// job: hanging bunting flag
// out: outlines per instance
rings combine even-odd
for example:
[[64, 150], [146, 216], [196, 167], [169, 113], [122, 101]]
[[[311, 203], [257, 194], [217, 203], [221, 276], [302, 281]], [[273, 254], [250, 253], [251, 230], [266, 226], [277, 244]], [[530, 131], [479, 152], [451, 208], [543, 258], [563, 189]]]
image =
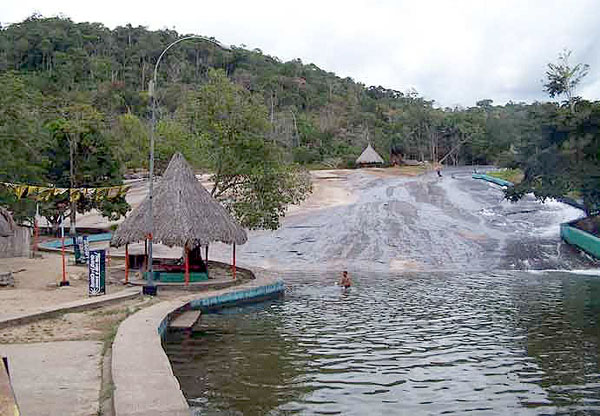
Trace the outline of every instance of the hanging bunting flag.
[[114, 199], [125, 196], [130, 185], [123, 185], [107, 187], [93, 188], [63, 188], [47, 187], [21, 184], [7, 183], [0, 183], [2, 185], [11, 191], [19, 198], [29, 197], [39, 201], [47, 201], [53, 197], [69, 192], [69, 201], [76, 202], [83, 198], [100, 200], [107, 199]]

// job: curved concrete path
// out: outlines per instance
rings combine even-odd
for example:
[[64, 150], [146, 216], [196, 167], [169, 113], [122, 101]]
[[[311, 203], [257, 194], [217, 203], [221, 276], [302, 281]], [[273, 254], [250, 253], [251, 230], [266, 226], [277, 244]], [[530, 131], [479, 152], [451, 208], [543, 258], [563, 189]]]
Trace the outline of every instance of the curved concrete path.
[[264, 289], [281, 291], [282, 283], [276, 277], [265, 272], [259, 272], [256, 279], [230, 288], [195, 294], [186, 294], [171, 300], [166, 300], [136, 313], [125, 320], [119, 327], [112, 349], [112, 374], [114, 386], [114, 407], [116, 416], [189, 416], [190, 412], [187, 402], [174, 375], [167, 356], [162, 347], [160, 335], [168, 323], [168, 317], [173, 312], [189, 303], [217, 305], [236, 297], [242, 297], [248, 301], [255, 294]]

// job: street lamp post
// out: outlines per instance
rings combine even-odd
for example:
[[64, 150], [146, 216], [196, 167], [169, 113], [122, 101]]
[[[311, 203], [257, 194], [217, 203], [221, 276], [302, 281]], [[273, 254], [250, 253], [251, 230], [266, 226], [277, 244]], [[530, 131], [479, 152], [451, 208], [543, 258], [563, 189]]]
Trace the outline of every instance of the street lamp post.
[[156, 295], [156, 288], [153, 278], [153, 237], [154, 228], [153, 205], [153, 187], [154, 165], [154, 147], [156, 127], [156, 113], [157, 99], [156, 95], [157, 75], [158, 68], [162, 58], [170, 48], [183, 41], [195, 39], [205, 41], [213, 44], [225, 50], [230, 50], [230, 47], [226, 46], [215, 40], [199, 36], [188, 36], [179, 39], [168, 45], [161, 53], [158, 58], [154, 68], [153, 78], [149, 83], [149, 92], [151, 99], [151, 121], [150, 144], [149, 179], [149, 235], [147, 236], [148, 242], [148, 266], [147, 283], [143, 288], [143, 294]]

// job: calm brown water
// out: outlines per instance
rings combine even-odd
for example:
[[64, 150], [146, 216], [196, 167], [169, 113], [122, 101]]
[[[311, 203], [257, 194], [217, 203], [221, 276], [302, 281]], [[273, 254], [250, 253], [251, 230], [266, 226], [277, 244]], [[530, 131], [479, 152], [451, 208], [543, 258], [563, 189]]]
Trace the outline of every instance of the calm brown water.
[[172, 333], [165, 342], [165, 348], [189, 403], [201, 415], [251, 415], [332, 414], [351, 415], [384, 414], [595, 414], [600, 412], [600, 277], [561, 272], [510, 272], [487, 273], [417, 273], [401, 275], [354, 275], [355, 286], [346, 293], [333, 285], [334, 276], [294, 273], [285, 276], [289, 288], [284, 299], [204, 315], [196, 331], [189, 338]]

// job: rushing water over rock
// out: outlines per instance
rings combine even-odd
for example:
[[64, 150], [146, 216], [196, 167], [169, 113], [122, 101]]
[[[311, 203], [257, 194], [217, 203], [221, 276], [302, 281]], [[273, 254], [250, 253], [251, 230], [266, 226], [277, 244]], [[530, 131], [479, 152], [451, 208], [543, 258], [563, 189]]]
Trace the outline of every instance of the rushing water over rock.
[[[204, 315], [192, 335], [171, 334], [164, 345], [187, 399], [202, 415], [327, 414], [356, 415], [379, 414], [503, 414], [600, 413], [600, 277], [565, 270], [592, 268], [598, 263], [560, 241], [558, 223], [579, 217], [580, 211], [557, 202], [539, 203], [529, 196], [517, 204], [508, 203], [497, 186], [471, 179], [469, 169], [446, 170], [442, 179], [430, 174], [414, 178], [376, 178], [357, 171], [347, 176], [348, 186], [357, 197], [353, 203], [311, 211], [286, 219], [281, 229], [272, 233], [254, 233], [239, 254], [241, 263], [279, 270], [289, 288], [283, 300]], [[349, 269], [356, 284], [346, 293], [334, 284], [342, 269]]]
[[165, 346], [186, 397], [204, 415], [230, 414], [251, 415], [276, 414], [439, 414], [444, 413], [537, 414], [561, 412], [600, 412], [600, 322], [600, 281], [598, 277], [561, 272], [532, 273], [508, 271], [491, 273], [418, 273], [399, 275], [354, 275], [355, 285], [346, 293], [332, 283], [336, 276], [315, 274], [291, 274], [286, 276], [290, 288], [284, 299], [204, 316], [196, 331], [189, 338], [172, 334]]

